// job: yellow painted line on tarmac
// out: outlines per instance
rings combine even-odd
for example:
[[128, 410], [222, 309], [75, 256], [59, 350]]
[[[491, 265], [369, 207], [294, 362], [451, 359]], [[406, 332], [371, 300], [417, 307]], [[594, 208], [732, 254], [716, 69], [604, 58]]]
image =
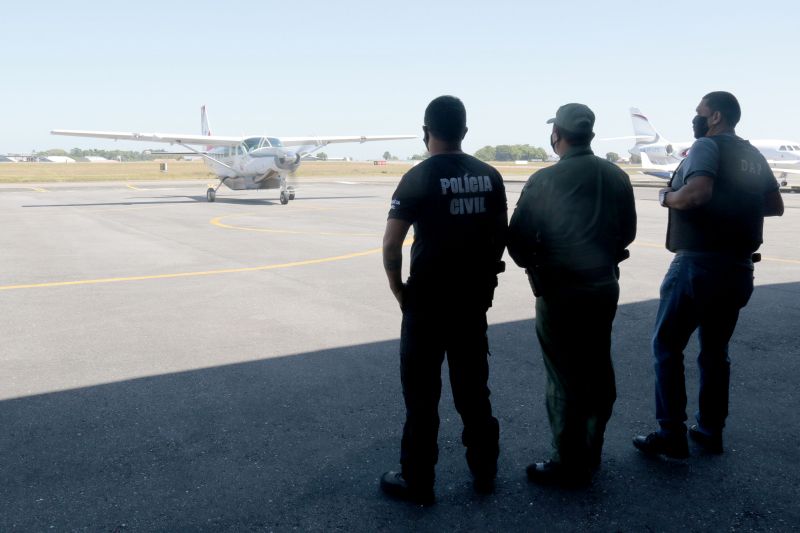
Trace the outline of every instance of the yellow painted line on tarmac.
[[766, 256], [762, 256], [762, 261], [774, 262], [790, 264], [800, 265], [800, 260], [795, 260], [779, 258], [775, 258]]
[[242, 214], [224, 215], [211, 219], [210, 224], [221, 228], [238, 230], [276, 234], [305, 235], [336, 236], [365, 236], [372, 237], [381, 236], [381, 233], [334, 232], [314, 231], [290, 230], [286, 230], [266, 228], [256, 228], [223, 223], [222, 219], [233, 217], [246, 216], [252, 215], [255, 213], [240, 213]]
[[45, 193], [49, 192], [48, 190], [43, 188], [37, 187], [31, 187], [32, 190], [36, 192]]
[[126, 184], [126, 187], [133, 190], [137, 191], [141, 191], [144, 190], [137, 187], [130, 184]]
[[351, 259], [375, 254], [381, 252], [382, 248], [375, 248], [365, 251], [316, 259], [260, 266], [202, 271], [152, 275], [108, 278], [84, 280], [38, 283], [0, 286], [0, 291], [10, 290], [75, 286], [102, 284], [123, 282], [142, 281], [166, 279], [196, 277], [273, 270], [320, 264]]

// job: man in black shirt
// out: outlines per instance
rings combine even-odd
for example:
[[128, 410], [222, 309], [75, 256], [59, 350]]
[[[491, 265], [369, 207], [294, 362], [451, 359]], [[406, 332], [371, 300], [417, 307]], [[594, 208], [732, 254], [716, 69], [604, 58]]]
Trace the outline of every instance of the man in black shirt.
[[[434, 503], [435, 465], [438, 458], [437, 436], [439, 424], [438, 407], [441, 391], [441, 366], [446, 353], [455, 405], [464, 423], [462, 441], [466, 448], [466, 458], [478, 492], [492, 491], [497, 468], [499, 424], [492, 414], [488, 385], [488, 350], [486, 313], [491, 304], [498, 274], [504, 265], [501, 261], [507, 224], [507, 206], [503, 181], [498, 170], [461, 151], [461, 143], [467, 131], [465, 108], [460, 100], [452, 96], [442, 96], [433, 100], [426, 109], [423, 128], [425, 145], [431, 156], [403, 176], [392, 198], [383, 244], [383, 260], [390, 287], [403, 312], [400, 343], [401, 379], [406, 409], [406, 417], [401, 444], [401, 472], [384, 472], [380, 488], [392, 496], [422, 504]], [[412, 223], [415, 229], [408, 283], [401, 282], [402, 246]]]
[[510, 223], [508, 249], [515, 262], [526, 269], [536, 296], [536, 332], [542, 349], [547, 377], [546, 405], [553, 437], [552, 460], [530, 464], [526, 471], [531, 481], [545, 483], [586, 483], [600, 462], [604, 433], [616, 396], [614, 372], [611, 359], [611, 332], [619, 295], [617, 263], [627, 256], [626, 247], [634, 240], [637, 221], [632, 187], [628, 175], [615, 165], [594, 155], [590, 147], [595, 116], [586, 105], [571, 103], [560, 107], [552, 122], [551, 146], [561, 157], [559, 162], [533, 174], [523, 189]]
[[632, 444], [645, 453], [683, 459], [689, 456], [686, 423], [686, 398], [683, 351], [696, 328], [701, 349], [697, 360], [700, 371], [699, 407], [696, 416], [697, 424], [688, 428], [689, 436], [709, 453], [723, 453], [722, 432], [728, 412], [730, 372], [728, 345], [740, 313], [753, 292], [754, 253], [761, 245], [764, 216], [782, 216], [784, 207], [777, 182], [763, 155], [747, 141], [736, 136], [735, 129], [741, 115], [739, 103], [732, 93], [719, 91], [706, 94], [697, 107], [693, 125], [696, 141], [672, 177], [670, 187], [660, 190], [660, 205], [668, 209], [667, 247], [675, 256], [662, 283], [653, 344], [656, 375], [656, 415], [660, 428], [652, 433], [635, 437]]

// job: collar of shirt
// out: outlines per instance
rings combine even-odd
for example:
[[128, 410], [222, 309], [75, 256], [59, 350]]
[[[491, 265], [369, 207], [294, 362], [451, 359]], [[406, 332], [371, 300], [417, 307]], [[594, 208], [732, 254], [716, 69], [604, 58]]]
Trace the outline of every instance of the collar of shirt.
[[568, 149], [566, 153], [560, 157], [560, 161], [573, 157], [584, 155], [593, 155], [593, 152], [589, 146], [573, 146]]

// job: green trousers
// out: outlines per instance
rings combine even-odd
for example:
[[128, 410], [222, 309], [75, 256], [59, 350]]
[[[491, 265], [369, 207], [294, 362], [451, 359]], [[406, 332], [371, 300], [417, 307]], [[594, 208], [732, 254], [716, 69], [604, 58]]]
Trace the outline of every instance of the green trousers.
[[611, 332], [619, 295], [619, 284], [614, 278], [598, 282], [549, 286], [536, 300], [536, 332], [542, 349], [547, 378], [546, 391], [546, 405], [553, 438], [552, 443], [554, 450], [552, 460], [577, 470], [594, 469], [600, 464], [604, 434], [616, 397], [615, 377], [611, 357]]

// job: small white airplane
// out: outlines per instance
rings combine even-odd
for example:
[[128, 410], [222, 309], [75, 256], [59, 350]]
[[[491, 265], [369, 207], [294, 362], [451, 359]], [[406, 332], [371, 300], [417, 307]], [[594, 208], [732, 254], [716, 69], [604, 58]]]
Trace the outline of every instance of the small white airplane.
[[[190, 151], [179, 154], [202, 156], [207, 166], [220, 180], [216, 187], [209, 187], [206, 196], [209, 203], [215, 200], [217, 191], [223, 184], [233, 190], [270, 189], [280, 189], [280, 202], [285, 205], [295, 197], [295, 190], [287, 185], [287, 176], [298, 168], [302, 157], [333, 143], [358, 143], [417, 138], [416, 135], [283, 137], [254, 136], [250, 137], [232, 137], [211, 135], [205, 106], [201, 106], [201, 134], [139, 133], [73, 130], [52, 130], [50, 134], [70, 136], [169, 143], [178, 145]], [[202, 145], [206, 147], [204, 151], [195, 149], [190, 145]]]
[[[672, 143], [660, 135], [650, 123], [646, 116], [637, 108], [630, 108], [631, 118], [635, 135], [632, 137], [636, 142], [629, 152], [641, 156], [642, 172], [662, 178], [669, 179], [681, 160], [685, 158], [692, 144], [691, 142], [682, 142]], [[758, 139], [748, 141], [762, 153], [782, 186], [788, 185], [788, 175], [800, 175], [800, 142], [783, 140]]]

